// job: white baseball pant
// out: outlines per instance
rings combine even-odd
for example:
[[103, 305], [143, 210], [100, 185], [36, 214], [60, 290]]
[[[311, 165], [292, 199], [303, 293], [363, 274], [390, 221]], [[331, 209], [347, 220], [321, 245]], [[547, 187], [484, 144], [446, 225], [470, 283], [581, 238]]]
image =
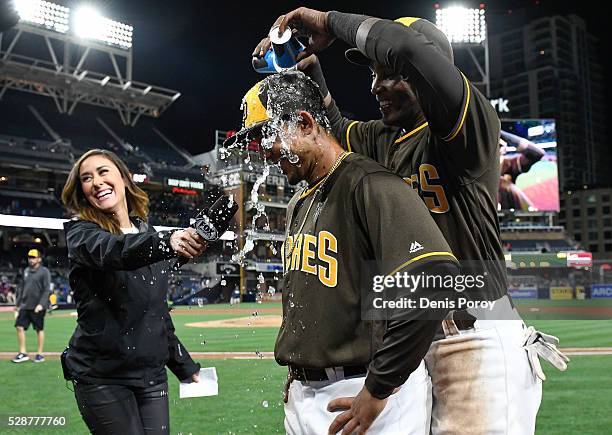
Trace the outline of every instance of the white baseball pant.
[[466, 330], [445, 330], [446, 338], [433, 343], [425, 358], [428, 371], [431, 378], [433, 398], [431, 429], [431, 435], [527, 435], [535, 433], [536, 416], [541, 402], [542, 388], [541, 380], [535, 376], [529, 362], [527, 353], [523, 346], [526, 328], [522, 320], [476, 320], [474, 328]]
[[[356, 396], [364, 385], [365, 376], [333, 381], [314, 382], [302, 382], [294, 380], [290, 385], [288, 402], [285, 406], [285, 417], [284, 424], [287, 435], [326, 435], [331, 422], [342, 412], [328, 412], [327, 407], [330, 401], [337, 398]], [[431, 383], [423, 361], [419, 366], [397, 392], [390, 396], [383, 411], [368, 430], [368, 434], [377, 435], [429, 435], [429, 430], [431, 406]]]

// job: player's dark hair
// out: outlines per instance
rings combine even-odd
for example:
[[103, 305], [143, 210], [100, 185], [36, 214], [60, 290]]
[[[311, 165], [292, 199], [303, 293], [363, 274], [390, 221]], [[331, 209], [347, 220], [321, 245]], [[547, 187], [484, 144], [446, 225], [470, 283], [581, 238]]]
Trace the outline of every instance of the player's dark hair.
[[300, 71], [294, 70], [288, 70], [271, 76], [266, 79], [267, 105], [267, 109], [270, 113], [272, 119], [276, 117], [285, 120], [289, 120], [298, 111], [303, 110], [309, 112], [317, 122], [323, 127], [329, 131], [330, 125], [326, 115], [326, 109], [318, 85], [309, 77]]

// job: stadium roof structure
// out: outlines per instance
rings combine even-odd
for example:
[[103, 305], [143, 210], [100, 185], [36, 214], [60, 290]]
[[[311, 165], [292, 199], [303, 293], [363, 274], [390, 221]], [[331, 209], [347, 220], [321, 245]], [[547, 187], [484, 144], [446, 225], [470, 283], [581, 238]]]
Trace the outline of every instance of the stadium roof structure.
[[117, 110], [123, 124], [134, 126], [142, 115], [158, 118], [181, 94], [177, 91], [132, 80], [133, 59], [131, 45], [122, 47], [80, 37], [68, 31], [62, 32], [37, 26], [22, 20], [13, 29], [0, 34], [0, 100], [8, 89], [42, 95], [52, 99], [60, 113], [72, 114], [79, 103]]

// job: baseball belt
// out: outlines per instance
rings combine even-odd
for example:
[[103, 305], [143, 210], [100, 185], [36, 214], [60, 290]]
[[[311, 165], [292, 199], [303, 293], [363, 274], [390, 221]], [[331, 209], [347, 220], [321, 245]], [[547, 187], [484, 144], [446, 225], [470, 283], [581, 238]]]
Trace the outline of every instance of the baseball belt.
[[[290, 365], [289, 368], [292, 379], [306, 382], [325, 381], [335, 381], [339, 380], [337, 374], [339, 373], [343, 373], [342, 379], [361, 376], [365, 376], [367, 372], [367, 366], [363, 365], [353, 366], [344, 366], [325, 369], [326, 368], [304, 368]], [[336, 375], [336, 380], [327, 374], [332, 370]]]

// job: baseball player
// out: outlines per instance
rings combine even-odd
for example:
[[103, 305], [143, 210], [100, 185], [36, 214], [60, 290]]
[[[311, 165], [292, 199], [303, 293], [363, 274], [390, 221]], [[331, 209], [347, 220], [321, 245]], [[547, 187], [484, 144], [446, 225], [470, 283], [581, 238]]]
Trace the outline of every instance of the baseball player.
[[[457, 258], [485, 263], [491, 282], [471, 297], [495, 301], [496, 314], [473, 310], [452, 310], [442, 324], [443, 331], [432, 345], [425, 359], [433, 384], [432, 433], [461, 434], [469, 427], [471, 433], [504, 434], [528, 434], [534, 432], [536, 415], [541, 401], [541, 372], [538, 359], [524, 349], [525, 342], [535, 346], [548, 346], [533, 338], [536, 331], [525, 327], [507, 295], [506, 274], [497, 216], [497, 197], [499, 178], [499, 148], [500, 122], [489, 102], [454, 65], [452, 49], [444, 34], [427, 20], [406, 17], [393, 21], [360, 15], [300, 8], [276, 19], [282, 33], [288, 25], [309, 36], [309, 46], [297, 57], [305, 62], [298, 66], [316, 80], [322, 92], [333, 131], [344, 149], [371, 157], [402, 177], [420, 195]], [[345, 53], [348, 61], [371, 68], [373, 78], [371, 90], [379, 104], [382, 120], [359, 122], [343, 118], [327, 89], [318, 61], [308, 56], [329, 46], [336, 39], [341, 39], [352, 47]], [[564, 361], [551, 343], [551, 360], [564, 370]], [[329, 430], [334, 433], [346, 425], [346, 420], [337, 419]], [[354, 413], [358, 407], [349, 399], [340, 401]], [[264, 39], [253, 54], [258, 57], [268, 44]], [[375, 357], [370, 369], [375, 369], [378, 361]], [[386, 395], [372, 392], [380, 400]]]
[[[278, 163], [292, 185], [304, 179], [308, 184], [291, 199], [287, 212], [286, 238], [282, 248], [284, 278], [282, 290], [283, 320], [275, 346], [275, 357], [278, 363], [289, 367], [288, 394], [285, 407], [285, 429], [288, 434], [325, 434], [335, 417], [347, 422], [346, 430], [386, 434], [423, 434], [429, 426], [430, 384], [422, 359], [430, 345], [440, 321], [419, 320], [427, 317], [426, 310], [411, 310], [405, 320], [390, 319], [388, 323], [361, 320], [362, 291], [360, 275], [367, 262], [375, 262], [379, 273], [389, 276], [401, 271], [451, 276], [457, 273], [456, 260], [421, 199], [402, 179], [366, 157], [343, 150], [329, 129], [322, 98], [315, 83], [301, 72], [291, 71], [269, 77], [254, 86], [244, 97], [243, 130], [226, 142], [226, 147], [238, 140], [247, 143], [259, 135], [268, 160]], [[328, 407], [330, 402], [345, 396], [356, 396], [353, 413], [340, 411], [338, 406]], [[439, 292], [427, 288], [427, 296], [434, 299]]]
[[[541, 160], [545, 156], [545, 151], [530, 141], [514, 134], [501, 130], [500, 133], [500, 180], [498, 198], [499, 203], [502, 210], [512, 209], [523, 210], [528, 210], [532, 205], [530, 200], [521, 189], [518, 188], [514, 182], [520, 174], [528, 172], [534, 164]], [[508, 143], [515, 144], [517, 154], [513, 156], [506, 156]]]

